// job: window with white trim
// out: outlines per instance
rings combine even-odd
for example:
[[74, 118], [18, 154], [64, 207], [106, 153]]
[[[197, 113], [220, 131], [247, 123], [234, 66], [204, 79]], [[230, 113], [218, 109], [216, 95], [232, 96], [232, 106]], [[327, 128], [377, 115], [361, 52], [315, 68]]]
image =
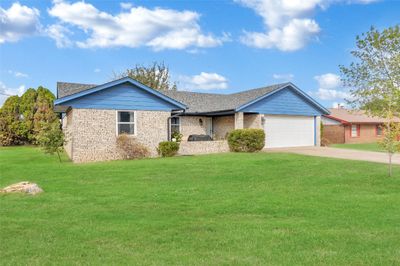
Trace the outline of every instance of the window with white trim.
[[383, 129], [381, 125], [377, 125], [376, 128], [376, 135], [378, 136], [382, 136], [383, 134]]
[[118, 111], [117, 114], [117, 131], [118, 135], [123, 134], [134, 135], [136, 134], [135, 129], [135, 112], [125, 111]]
[[178, 117], [172, 117], [171, 119], [170, 128], [171, 136], [175, 133], [180, 133], [180, 118]]
[[352, 124], [351, 127], [351, 137], [358, 137], [359, 135], [359, 125], [355, 124]]

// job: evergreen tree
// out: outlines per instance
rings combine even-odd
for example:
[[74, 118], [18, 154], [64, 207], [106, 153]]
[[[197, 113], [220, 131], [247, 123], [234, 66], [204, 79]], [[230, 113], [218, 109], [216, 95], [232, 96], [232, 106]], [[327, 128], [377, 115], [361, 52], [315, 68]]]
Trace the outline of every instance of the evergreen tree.
[[30, 88], [21, 96], [20, 100], [19, 111], [21, 115], [20, 117], [21, 137], [22, 137], [27, 140], [25, 141], [32, 142], [34, 139], [34, 115], [36, 111], [36, 105], [37, 93], [35, 89], [31, 88]]
[[0, 110], [0, 145], [4, 146], [13, 145], [17, 145], [22, 143], [22, 139], [20, 129], [20, 119], [19, 106], [20, 98], [17, 96], [10, 96], [5, 102]]
[[[34, 113], [33, 128], [35, 136], [38, 136], [41, 132], [45, 128], [47, 124], [53, 123], [57, 118], [57, 117], [53, 110], [53, 102], [55, 98], [53, 94], [47, 89], [41, 86], [37, 89], [36, 108], [36, 112]], [[33, 142], [36, 143], [36, 140]]]

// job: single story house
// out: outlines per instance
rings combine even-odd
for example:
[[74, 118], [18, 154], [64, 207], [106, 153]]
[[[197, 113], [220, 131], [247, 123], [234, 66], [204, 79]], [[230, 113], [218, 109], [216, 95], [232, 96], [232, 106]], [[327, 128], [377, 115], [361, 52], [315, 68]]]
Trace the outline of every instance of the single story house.
[[[385, 122], [385, 118], [367, 116], [363, 110], [350, 110], [343, 108], [333, 108], [329, 109], [330, 113], [329, 115], [323, 115], [322, 119], [323, 127], [323, 142], [327, 144], [357, 143], [370, 143], [379, 141], [383, 135], [383, 126]], [[395, 121], [400, 122], [400, 121], [397, 117]]]
[[[184, 135], [180, 148], [180, 154], [194, 154], [224, 152], [229, 151], [226, 139], [227, 134], [233, 129], [250, 128], [260, 128], [266, 131], [266, 148], [304, 146], [320, 146], [320, 123], [321, 115], [329, 114], [328, 110], [292, 83], [279, 84], [232, 94], [199, 93], [184, 91], [157, 91], [127, 77], [99, 85], [82, 84], [57, 82], [57, 98], [55, 102], [55, 110], [62, 114], [64, 130], [68, 140], [65, 149], [70, 158], [75, 162], [97, 161], [119, 159], [120, 157], [116, 147], [116, 139], [119, 134], [126, 133], [133, 136], [139, 141], [150, 149], [152, 155], [156, 155], [156, 148], [159, 142], [171, 139], [171, 133], [177, 131]], [[188, 141], [189, 135], [208, 135], [211, 141]]]

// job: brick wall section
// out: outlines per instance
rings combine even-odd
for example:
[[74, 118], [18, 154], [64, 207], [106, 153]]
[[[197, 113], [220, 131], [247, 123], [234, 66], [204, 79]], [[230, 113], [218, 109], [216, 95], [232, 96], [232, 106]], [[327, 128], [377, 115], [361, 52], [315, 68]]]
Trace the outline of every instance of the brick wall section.
[[324, 145], [335, 144], [340, 144], [345, 142], [344, 130], [344, 126], [342, 125], [324, 125], [323, 129], [323, 133], [322, 142]]
[[218, 140], [225, 139], [226, 135], [231, 131], [234, 130], [234, 116], [232, 115], [228, 116], [213, 117], [213, 125], [214, 139]]
[[[227, 116], [213, 117], [213, 125], [214, 139], [218, 140], [225, 139], [226, 135], [231, 131], [235, 129], [235, 117], [234, 115], [231, 115]], [[263, 128], [261, 119], [263, 115], [257, 114], [244, 114], [243, 119], [243, 128]]]
[[236, 112], [234, 116], [235, 120], [235, 124], [234, 125], [235, 129], [243, 129], [244, 127], [244, 116], [243, 112]]
[[262, 115], [258, 114], [245, 114], [244, 117], [244, 128], [256, 128], [261, 129], [263, 128], [261, 118], [262, 120]]
[[315, 142], [317, 147], [321, 146], [321, 116], [316, 116], [315, 127], [316, 125], [316, 138]]
[[[116, 110], [82, 109], [74, 109], [71, 115], [72, 122], [70, 127], [66, 126], [72, 134], [72, 155], [71, 159], [75, 162], [79, 162], [102, 161], [120, 159], [121, 157], [116, 148]], [[136, 139], [149, 148], [152, 156], [157, 156], [156, 148], [159, 142], [167, 140], [168, 129], [167, 124], [167, 120], [171, 112], [155, 111], [136, 111], [137, 131]]]
[[[185, 116], [180, 118], [181, 120], [181, 124], [180, 128], [181, 130], [181, 134], [183, 134], [183, 140], [187, 140], [189, 136], [190, 135], [197, 134], [207, 134], [207, 128], [208, 118], [204, 116]], [[203, 123], [204, 124], [200, 125], [199, 119], [202, 119]]]
[[376, 124], [361, 124], [360, 127], [360, 136], [358, 137], [352, 137], [350, 136], [351, 126], [345, 126], [345, 142], [348, 143], [369, 143], [376, 142], [382, 139], [382, 137], [380, 136], [376, 136]]
[[207, 154], [214, 153], [218, 153], [229, 152], [229, 148], [228, 144], [226, 140], [220, 140], [216, 141], [182, 141], [180, 144], [179, 154], [182, 155]]
[[72, 158], [72, 114], [73, 110], [69, 110], [66, 115], [63, 119], [62, 122], [62, 126], [65, 137], [65, 140], [66, 142], [64, 146], [64, 149], [69, 157], [70, 158]]

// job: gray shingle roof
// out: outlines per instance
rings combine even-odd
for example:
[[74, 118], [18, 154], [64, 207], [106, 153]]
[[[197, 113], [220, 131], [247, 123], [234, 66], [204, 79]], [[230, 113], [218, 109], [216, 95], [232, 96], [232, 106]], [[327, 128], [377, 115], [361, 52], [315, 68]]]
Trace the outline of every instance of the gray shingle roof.
[[92, 84], [83, 84], [77, 83], [61, 82], [57, 82], [57, 98], [60, 98], [71, 95], [91, 88], [96, 86], [98, 85]]
[[[268, 93], [280, 88], [290, 83], [282, 83], [265, 87], [249, 90], [231, 94], [225, 94], [203, 93], [184, 91], [162, 91], [162, 93], [171, 98], [186, 105], [189, 108], [185, 111], [188, 113], [201, 113], [233, 110]], [[81, 84], [75, 83], [57, 82], [57, 92], [58, 98], [60, 98], [89, 89], [96, 86], [92, 84]]]

